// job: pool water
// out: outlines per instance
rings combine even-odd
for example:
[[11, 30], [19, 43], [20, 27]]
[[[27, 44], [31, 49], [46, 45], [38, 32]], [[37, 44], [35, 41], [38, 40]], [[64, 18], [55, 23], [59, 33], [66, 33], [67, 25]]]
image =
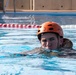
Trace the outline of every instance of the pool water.
[[[19, 53], [19, 52], [31, 50], [37, 47], [40, 47], [40, 43], [37, 38], [36, 34], [37, 32], [37, 28], [32, 28], [22, 29], [4, 28], [0, 28], [0, 67], [1, 67], [0, 71], [0, 75], [76, 75], [76, 59], [62, 58], [54, 57], [56, 56], [51, 57], [47, 57], [43, 55], [39, 55], [35, 54], [36, 55], [30, 55], [25, 57], [19, 56], [14, 57], [13, 54], [15, 53]], [[46, 21], [50, 20], [60, 23], [60, 24], [63, 28], [64, 34], [64, 36], [68, 38], [72, 41], [74, 45], [73, 46], [74, 49], [76, 49], [76, 38], [74, 37], [76, 37], [75, 33], [76, 35], [76, 20], [75, 22], [76, 17], [75, 12], [73, 15], [69, 14], [69, 15], [64, 14], [63, 16], [63, 14], [57, 15], [57, 13], [55, 14], [50, 14], [46, 13], [42, 14], [31, 13], [27, 14], [27, 13], [24, 14], [20, 13], [16, 14], [18, 13], [3, 14], [1, 13], [2, 16], [1, 17], [0, 22], [3, 23], [13, 23], [26, 24], [24, 23], [30, 24], [28, 23], [32, 24], [36, 24], [38, 25]]]

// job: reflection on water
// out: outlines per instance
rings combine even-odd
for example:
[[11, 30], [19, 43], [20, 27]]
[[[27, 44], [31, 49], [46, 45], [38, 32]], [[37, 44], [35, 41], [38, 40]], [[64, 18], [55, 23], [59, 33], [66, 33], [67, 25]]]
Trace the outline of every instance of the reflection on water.
[[[71, 14], [73, 13], [72, 12], [70, 13], [63, 12], [65, 13], [61, 12], [63, 13], [60, 12], [60, 13], [53, 12], [52, 14], [52, 12], [48, 13], [25, 13], [27, 12], [23, 13], [25, 12], [21, 13], [23, 12], [19, 13], [15, 13], [11, 12], [12, 13], [9, 12], [7, 13], [4, 15], [5, 14], [0, 14], [2, 15], [2, 19], [0, 19], [0, 23], [11, 23], [24, 24], [36, 24], [40, 25], [42, 23], [46, 21], [53, 21], [58, 23], [62, 25], [71, 25], [71, 24], [75, 25], [76, 23], [76, 13]], [[62, 15], [59, 15], [60, 14]], [[67, 14], [67, 15], [66, 16], [66, 14]]]

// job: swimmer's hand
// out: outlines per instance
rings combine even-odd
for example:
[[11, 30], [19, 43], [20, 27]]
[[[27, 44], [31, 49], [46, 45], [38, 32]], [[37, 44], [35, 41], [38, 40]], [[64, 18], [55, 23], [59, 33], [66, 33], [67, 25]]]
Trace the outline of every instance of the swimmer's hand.
[[10, 54], [10, 57], [14, 58], [15, 57], [20, 57], [27, 56], [27, 54], [24, 54], [16, 53], [14, 54]]
[[27, 56], [29, 54], [25, 54], [15, 53], [14, 56]]

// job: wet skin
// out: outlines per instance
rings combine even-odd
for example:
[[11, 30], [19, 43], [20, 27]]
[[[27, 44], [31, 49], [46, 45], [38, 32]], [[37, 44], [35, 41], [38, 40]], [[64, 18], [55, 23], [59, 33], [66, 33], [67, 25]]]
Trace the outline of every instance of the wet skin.
[[41, 37], [41, 44], [42, 48], [49, 49], [49, 50], [53, 50], [57, 49], [60, 45], [61, 43], [62, 45], [62, 41], [59, 41], [62, 39], [58, 38], [57, 38], [56, 34], [52, 33], [44, 33], [46, 34], [42, 34]]

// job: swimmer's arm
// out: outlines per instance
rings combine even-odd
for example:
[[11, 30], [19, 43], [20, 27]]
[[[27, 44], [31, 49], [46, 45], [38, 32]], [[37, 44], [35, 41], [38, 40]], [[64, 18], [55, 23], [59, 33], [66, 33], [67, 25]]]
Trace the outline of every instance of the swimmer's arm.
[[35, 48], [35, 49], [29, 51], [25, 51], [20, 53], [16, 53], [13, 55], [18, 55], [25, 56], [35, 54], [39, 54], [41, 52], [39, 48]]
[[76, 56], [76, 50], [74, 49], [68, 49], [64, 48], [60, 51], [59, 55], [62, 56], [62, 55], [69, 56], [74, 56], [72, 55]]

